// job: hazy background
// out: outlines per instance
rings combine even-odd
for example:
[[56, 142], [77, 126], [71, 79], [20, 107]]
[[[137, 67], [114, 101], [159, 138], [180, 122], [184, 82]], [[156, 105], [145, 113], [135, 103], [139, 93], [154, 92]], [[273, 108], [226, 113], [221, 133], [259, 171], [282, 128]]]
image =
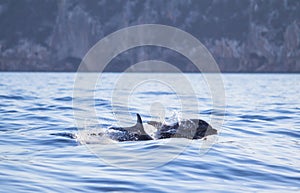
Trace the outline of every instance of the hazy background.
[[[198, 38], [210, 51], [218, 63], [222, 72], [300, 72], [300, 0], [196, 0], [169, 1], [157, 0], [150, 1], [136, 0], [129, 1], [121, 0], [116, 1], [104, 0], [100, 1], [90, 0], [86, 1], [74, 0], [0, 0], [0, 71], [76, 71], [81, 60], [88, 50], [99, 40], [105, 36], [119, 29], [132, 25], [154, 23], [174, 26], [186, 31]], [[156, 59], [172, 63], [184, 71], [189, 72], [197, 71], [195, 67], [184, 57], [170, 50], [156, 47], [145, 47], [129, 50], [121, 54], [107, 66], [106, 71], [122, 71], [134, 63], [145, 60]]]

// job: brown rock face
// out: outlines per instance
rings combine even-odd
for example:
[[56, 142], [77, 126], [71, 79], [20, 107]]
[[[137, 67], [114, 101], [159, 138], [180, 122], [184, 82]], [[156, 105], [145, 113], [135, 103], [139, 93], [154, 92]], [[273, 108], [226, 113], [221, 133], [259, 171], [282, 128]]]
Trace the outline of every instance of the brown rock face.
[[[111, 1], [88, 1], [66, 0], [49, 1], [26, 0], [22, 1], [6, 1], [0, 2], [0, 54], [0, 71], [75, 71], [83, 57], [94, 44], [105, 36], [122, 28], [139, 24], [155, 23], [173, 26], [189, 32], [203, 43], [215, 58], [222, 72], [300, 72], [300, 1], [290, 0], [254, 0], [244, 1], [228, 0], [213, 1], [209, 0], [173, 1], [144, 1], [136, 0], [115, 2]], [[166, 61], [174, 65], [183, 71], [193, 72], [198, 69], [177, 53], [161, 48], [137, 48], [117, 57], [108, 68], [109, 71], [122, 71], [134, 63], [151, 59]]]

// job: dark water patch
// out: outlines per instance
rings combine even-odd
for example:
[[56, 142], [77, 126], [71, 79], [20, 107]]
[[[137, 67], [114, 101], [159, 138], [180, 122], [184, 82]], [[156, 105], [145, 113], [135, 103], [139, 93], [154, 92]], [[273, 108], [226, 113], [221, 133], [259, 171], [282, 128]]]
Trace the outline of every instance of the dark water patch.
[[287, 116], [276, 116], [275, 115], [274, 120], [282, 120], [293, 119], [293, 117]]
[[75, 131], [79, 129], [76, 127], [68, 127], [66, 128], [65, 129], [65, 130], [70, 131]]
[[257, 120], [272, 121], [275, 119], [273, 118], [272, 118], [260, 115], [243, 115], [239, 116], [239, 117], [248, 121]]
[[[265, 163], [261, 163], [260, 165], [263, 165], [267, 167], [271, 170], [281, 171], [283, 173], [293, 172], [296, 173], [300, 173], [300, 170], [296, 168], [289, 167], [282, 165], [277, 165]], [[299, 179], [300, 177], [300, 176], [298, 177]], [[300, 181], [299, 182], [300, 184]]]
[[111, 101], [105, 100], [106, 99], [101, 99], [97, 98], [96, 100], [95, 98], [95, 103], [102, 104], [110, 104]]
[[48, 105], [47, 108], [52, 109], [56, 109], [57, 107], [57, 105]]
[[2, 103], [4, 102], [0, 103], [0, 107], [5, 107], [3, 108], [7, 107], [10, 107], [12, 105], [8, 103]]
[[76, 139], [77, 138], [76, 134], [72, 133], [63, 132], [61, 133], [51, 133], [50, 135], [63, 137], [71, 139]]
[[208, 114], [209, 115], [213, 113], [213, 110], [203, 110], [205, 111], [201, 111], [200, 114]]
[[[102, 182], [99, 180], [96, 181], [98, 182], [90, 182], [88, 183], [95, 184], [99, 184], [97, 185], [93, 185], [85, 186], [85, 189], [92, 192], [136, 192], [139, 191], [135, 188], [123, 187], [121, 185], [113, 184], [112, 185], [108, 180], [103, 182]], [[105, 184], [109, 184], [111, 185], [103, 185]]]
[[246, 121], [262, 120], [265, 121], [273, 121], [287, 119], [292, 119], [292, 117], [286, 116], [276, 116], [272, 117], [261, 115], [240, 115], [242, 116], [238, 116]]
[[52, 110], [56, 111], [59, 110], [57, 111], [64, 110], [76, 110], [80, 111], [80, 109], [72, 106], [62, 106], [54, 105], [50, 105], [46, 107], [45, 106], [45, 110], [47, 110], [54, 111]]
[[268, 106], [279, 106], [277, 107], [281, 106], [279, 107], [283, 106], [286, 106], [287, 104], [288, 103], [274, 102], [270, 102], [272, 103], [267, 103]]
[[155, 143], [155, 140], [153, 140], [154, 143], [147, 144], [143, 144], [142, 147], [143, 150], [152, 150], [162, 148], [162, 145]]
[[267, 131], [269, 133], [281, 135], [284, 135], [295, 138], [300, 139], [300, 135], [299, 131], [294, 131], [290, 128], [286, 128], [284, 132], [281, 128], [281, 130], [277, 130]]
[[10, 127], [2, 125], [0, 125], [0, 132], [4, 132], [10, 130]]
[[112, 124], [115, 120], [115, 117], [108, 117], [99, 115], [102, 117], [99, 117], [99, 123], [100, 121], [99, 127], [102, 127], [103, 126]]
[[[73, 87], [69, 87], [71, 88], [59, 88], [59, 91], [72, 91], [73, 89]], [[55, 84], [54, 83], [54, 85], [55, 85]]]
[[76, 141], [72, 138], [68, 137], [58, 136], [54, 138], [47, 138], [47, 136], [43, 137], [45, 138], [41, 137], [40, 139], [34, 139], [36, 140], [30, 143], [33, 144], [38, 145], [42, 147], [39, 148], [43, 148], [42, 146], [56, 147], [63, 147], [72, 146], [76, 146], [78, 145]]
[[259, 132], [255, 131], [254, 132], [252, 128], [251, 130], [244, 128], [232, 128], [230, 129], [235, 131], [234, 132], [238, 131], [243, 133], [246, 134], [256, 136], [263, 136], [266, 134]]
[[95, 106], [108, 107], [108, 108], [111, 107], [111, 102], [107, 100], [101, 99], [96, 99], [95, 102]]
[[200, 112], [200, 114], [211, 115], [219, 116], [223, 116], [227, 115], [228, 112], [215, 110], [216, 109], [208, 109], [210, 110], [205, 110]]
[[35, 115], [29, 114], [25, 116], [27, 119], [35, 120], [44, 121], [55, 121], [52, 117], [40, 115]]
[[59, 106], [61, 107], [57, 107], [56, 110], [73, 110], [73, 107], [65, 107]]
[[23, 108], [29, 111], [34, 111], [32, 112], [37, 111], [51, 111], [55, 110], [56, 106], [54, 105], [52, 105], [40, 104], [37, 103], [31, 106], [27, 106]]
[[47, 123], [47, 127], [46, 128], [43, 124], [38, 126], [33, 127], [32, 126], [30, 130], [43, 131], [60, 131], [64, 132], [66, 131], [70, 132], [72, 131], [76, 131], [78, 130], [77, 127], [63, 127], [65, 126], [61, 124], [63, 123], [58, 122], [56, 123], [51, 123], [53, 124]]
[[243, 122], [254, 123], [257, 123], [257, 120], [253, 119], [243, 119], [242, 123]]
[[279, 174], [269, 173], [264, 172], [266, 171], [257, 170], [253, 170], [253, 169], [248, 167], [244, 168], [239, 168], [229, 167], [228, 171], [230, 174], [230, 175], [234, 176], [234, 180], [242, 180], [247, 179], [255, 182], [256, 181], [263, 181], [266, 183], [271, 182], [275, 182], [278, 184], [285, 184], [286, 182], [286, 180], [284, 176]]
[[176, 93], [170, 92], [156, 91], [148, 91], [146, 92], [138, 92], [138, 94], [143, 95], [156, 95], [154, 96], [161, 95], [176, 95]]
[[8, 111], [4, 111], [4, 113], [19, 113], [19, 111], [15, 110], [6, 110]]
[[198, 97], [198, 99], [197, 97], [198, 101], [202, 102], [206, 101], [210, 101], [212, 99], [208, 98]]
[[108, 128], [112, 126], [111, 124], [102, 124], [104, 123], [97, 125], [97, 128]]
[[73, 99], [73, 98], [69, 96], [67, 97], [62, 97], [54, 98], [54, 100], [59, 101], [72, 101]]
[[25, 96], [23, 95], [24, 96], [15, 95], [0, 95], [0, 99], [13, 100], [33, 100], [38, 98], [36, 97], [29, 96]]
[[294, 112], [295, 111], [281, 109], [273, 109], [273, 111], [280, 113], [292, 115]]
[[[264, 180], [269, 179], [270, 181], [270, 176], [267, 174], [265, 174], [257, 170], [254, 170], [250, 168], [244, 168], [238, 167], [226, 166], [228, 173], [228, 175], [231, 175], [235, 177], [258, 179], [260, 179]], [[271, 180], [274, 180], [274, 176], [272, 176], [273, 179]]]
[[[11, 122], [9, 121], [10, 122], [5, 122], [1, 124], [0, 122], [0, 131], [13, 131], [20, 130], [24, 128], [24, 125], [23, 124]], [[2, 119], [5, 120], [7, 119]]]
[[26, 110], [31, 111], [47, 111], [51, 110], [51, 108], [43, 107], [35, 107], [31, 108], [26, 108]]

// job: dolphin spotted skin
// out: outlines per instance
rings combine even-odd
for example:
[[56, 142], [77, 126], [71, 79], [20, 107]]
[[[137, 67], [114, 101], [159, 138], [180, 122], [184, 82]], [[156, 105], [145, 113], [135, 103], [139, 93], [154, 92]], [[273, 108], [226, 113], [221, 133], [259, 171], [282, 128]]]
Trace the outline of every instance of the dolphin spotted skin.
[[107, 129], [111, 131], [113, 130], [118, 132], [115, 132], [111, 135], [109, 136], [113, 139], [119, 141], [136, 141], [149, 140], [153, 140], [153, 138], [148, 135], [145, 131], [143, 125], [142, 120], [139, 114], [137, 114], [137, 122], [134, 126], [128, 127], [111, 127]]
[[154, 121], [149, 121], [148, 123], [157, 129], [157, 139], [174, 138], [181, 138], [196, 139], [200, 139], [209, 135], [212, 135], [217, 134], [217, 130], [213, 128], [206, 122], [202, 120], [198, 119], [193, 119], [189, 120], [185, 120], [169, 125], [160, 122]]

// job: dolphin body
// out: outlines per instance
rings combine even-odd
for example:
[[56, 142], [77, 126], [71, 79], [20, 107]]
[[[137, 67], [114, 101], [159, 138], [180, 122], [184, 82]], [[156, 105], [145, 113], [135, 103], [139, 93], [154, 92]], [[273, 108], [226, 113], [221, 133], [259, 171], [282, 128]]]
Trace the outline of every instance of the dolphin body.
[[157, 138], [159, 139], [172, 138], [181, 138], [196, 139], [200, 139], [207, 136], [217, 134], [217, 130], [213, 128], [206, 122], [202, 120], [198, 119], [192, 119], [188, 120], [185, 120], [177, 122], [171, 125], [168, 125], [160, 122], [154, 121], [149, 121], [148, 124], [151, 125], [157, 129]]
[[[198, 119], [193, 119], [187, 120], [180, 121], [170, 125], [155, 121], [150, 121], [146, 123], [150, 125], [157, 129], [156, 135], [156, 139], [177, 138], [200, 139], [209, 135], [217, 134], [217, 130], [213, 128], [206, 122], [202, 120]], [[135, 125], [130, 127], [112, 127], [108, 128], [106, 133], [92, 133], [89, 135], [96, 136], [103, 136], [104, 134], [108, 135], [111, 139], [122, 142], [125, 141], [137, 141], [152, 140], [154, 139], [145, 132], [142, 120], [139, 114], [137, 114], [137, 121]]]
[[111, 127], [107, 129], [110, 131], [114, 131], [112, 132], [108, 132], [111, 134], [109, 135], [113, 140], [122, 141], [138, 141], [149, 140], [153, 140], [153, 138], [148, 135], [145, 131], [143, 125], [142, 120], [139, 114], [137, 114], [137, 122], [134, 126], [128, 127]]

